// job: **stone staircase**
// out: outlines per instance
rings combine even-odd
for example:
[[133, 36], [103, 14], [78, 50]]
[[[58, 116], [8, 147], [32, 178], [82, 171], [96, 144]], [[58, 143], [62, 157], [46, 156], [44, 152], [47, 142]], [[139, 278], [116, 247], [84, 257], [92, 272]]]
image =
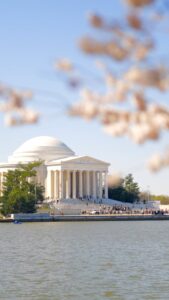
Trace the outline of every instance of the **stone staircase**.
[[86, 211], [99, 210], [103, 205], [106, 207], [117, 206], [115, 205], [122, 206], [126, 206], [130, 208], [137, 209], [153, 208], [152, 203], [151, 204], [135, 203], [134, 204], [130, 203], [126, 203], [115, 200], [109, 199], [98, 199], [94, 201], [92, 200], [82, 199], [84, 200], [76, 199], [62, 199], [58, 202], [54, 201], [50, 205], [50, 207], [54, 213], [58, 214], [71, 215], [77, 215], [81, 214], [82, 211]]

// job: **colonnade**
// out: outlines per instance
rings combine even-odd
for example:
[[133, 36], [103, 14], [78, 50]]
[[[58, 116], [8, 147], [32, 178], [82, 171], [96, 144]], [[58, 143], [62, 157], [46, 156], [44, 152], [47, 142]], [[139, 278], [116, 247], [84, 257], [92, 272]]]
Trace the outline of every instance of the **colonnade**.
[[47, 194], [46, 192], [47, 197], [54, 199], [71, 198], [75, 199], [78, 198], [88, 197], [97, 198], [108, 198], [107, 175], [107, 171], [94, 171], [82, 170], [84, 171], [78, 170], [48, 170], [47, 177], [47, 182], [46, 186]]

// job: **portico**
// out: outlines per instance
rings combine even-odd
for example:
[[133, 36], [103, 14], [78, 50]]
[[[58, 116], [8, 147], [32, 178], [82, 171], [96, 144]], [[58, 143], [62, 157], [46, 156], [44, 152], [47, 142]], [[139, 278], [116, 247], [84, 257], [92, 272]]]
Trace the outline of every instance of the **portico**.
[[76, 170], [48, 170], [48, 179], [49, 183], [47, 185], [47, 197], [54, 199], [58, 199], [65, 198], [67, 199], [72, 198], [76, 199], [77, 198], [91, 197], [93, 198], [108, 198], [108, 190], [106, 182], [107, 172], [96, 171]]

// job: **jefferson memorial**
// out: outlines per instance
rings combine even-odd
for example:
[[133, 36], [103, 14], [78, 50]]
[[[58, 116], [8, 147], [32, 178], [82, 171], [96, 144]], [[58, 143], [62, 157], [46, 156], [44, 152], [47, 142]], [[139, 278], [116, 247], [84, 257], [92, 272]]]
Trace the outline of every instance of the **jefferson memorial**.
[[108, 198], [108, 193], [107, 178], [109, 163], [97, 159], [89, 156], [77, 156], [67, 145], [53, 137], [45, 136], [39, 136], [31, 139], [22, 144], [19, 148], [14, 151], [12, 155], [8, 157], [8, 163], [0, 163], [0, 191], [2, 196], [3, 190], [3, 186], [4, 174], [11, 170], [17, 168], [19, 163], [25, 164], [34, 161], [42, 160], [43, 162], [41, 166], [37, 168], [36, 183], [43, 185], [45, 188], [45, 198], [50, 199], [74, 199], [88, 197], [96, 199]]

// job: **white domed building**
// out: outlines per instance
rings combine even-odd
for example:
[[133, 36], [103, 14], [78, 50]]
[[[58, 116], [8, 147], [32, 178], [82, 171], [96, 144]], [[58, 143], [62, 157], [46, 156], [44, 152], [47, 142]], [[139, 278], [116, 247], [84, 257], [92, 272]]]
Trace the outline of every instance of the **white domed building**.
[[99, 198], [108, 198], [107, 176], [109, 163], [107, 163], [89, 156], [77, 156], [67, 145], [53, 137], [45, 136], [39, 136], [31, 139], [22, 144], [8, 159], [8, 163], [0, 163], [0, 187], [1, 195], [3, 192], [3, 186], [4, 174], [13, 169], [17, 168], [19, 163], [26, 164], [30, 162], [42, 160], [43, 162], [41, 166], [37, 170], [36, 182], [39, 183], [45, 187], [45, 198], [52, 199], [74, 199], [86, 197]]

